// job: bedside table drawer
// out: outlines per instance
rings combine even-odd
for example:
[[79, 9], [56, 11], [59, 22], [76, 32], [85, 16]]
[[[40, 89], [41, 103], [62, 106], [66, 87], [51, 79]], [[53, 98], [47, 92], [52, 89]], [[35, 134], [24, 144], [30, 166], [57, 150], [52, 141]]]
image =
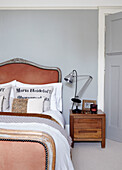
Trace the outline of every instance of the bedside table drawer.
[[77, 128], [79, 129], [74, 129], [74, 138], [79, 138], [81, 139], [86, 138], [84, 139], [91, 138], [95, 138], [93, 139], [101, 138], [101, 129], [81, 129]]
[[83, 118], [85, 119], [81, 118], [83, 119], [77, 118], [75, 118], [74, 121], [74, 128], [87, 129], [92, 129], [90, 128], [95, 129], [101, 129], [102, 124], [101, 123], [101, 119], [89, 119]]
[[78, 113], [76, 114], [72, 113], [72, 110], [70, 110], [70, 135], [72, 139], [72, 146], [74, 146], [74, 142], [87, 141], [100, 141], [101, 143], [101, 147], [104, 148], [105, 148], [105, 133], [106, 117], [105, 113], [99, 110], [97, 114], [92, 114], [88, 113], [86, 114]]

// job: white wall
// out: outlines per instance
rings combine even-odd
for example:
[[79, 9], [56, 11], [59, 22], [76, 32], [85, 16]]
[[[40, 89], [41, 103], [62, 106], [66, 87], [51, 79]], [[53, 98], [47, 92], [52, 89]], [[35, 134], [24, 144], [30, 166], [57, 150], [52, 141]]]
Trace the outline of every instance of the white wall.
[[87, 6], [91, 7], [106, 6], [122, 6], [122, 1], [120, 0], [0, 0], [0, 6], [3, 7], [39, 7], [37, 8], [42, 7], [61, 7], [59, 8], [64, 7], [78, 7], [85, 6], [83, 7]]
[[[20, 57], [37, 63], [42, 65], [55, 66], [59, 67], [62, 71], [62, 78], [74, 69], [78, 70], [78, 74], [89, 74], [93, 76], [93, 80], [82, 98], [91, 99], [97, 99], [97, 79], [98, 67], [97, 69], [98, 61], [98, 41], [97, 43], [98, 35], [98, 10], [35, 10], [8, 10], [4, 11], [4, 10], [0, 12], [0, 62], [10, 59], [14, 57]], [[63, 81], [63, 111], [67, 124], [69, 119], [69, 110], [71, 107], [71, 99], [74, 94], [74, 88], [70, 87]], [[78, 90], [82, 85], [82, 81], [78, 81]]]

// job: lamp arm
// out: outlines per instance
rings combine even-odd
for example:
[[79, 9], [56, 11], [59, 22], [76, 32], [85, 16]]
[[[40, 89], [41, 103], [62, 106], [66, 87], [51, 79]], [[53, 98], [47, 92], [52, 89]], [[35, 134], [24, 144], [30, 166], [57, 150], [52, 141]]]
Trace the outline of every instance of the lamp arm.
[[77, 71], [75, 70], [73, 70], [73, 73], [75, 72], [76, 75], [75, 76], [73, 75], [73, 77], [76, 77], [76, 81], [75, 88], [75, 96], [74, 97], [78, 96], [77, 95]]
[[[76, 98], [77, 94], [77, 72], [76, 70], [73, 70], [73, 77], [76, 77], [75, 92], [75, 94], [74, 98]], [[73, 111], [74, 102], [72, 104], [72, 109]], [[76, 75], [74, 75], [74, 71], [75, 73]]]
[[93, 78], [91, 77], [93, 76], [89, 76], [88, 80], [87, 80], [83, 86], [80, 91], [79, 91], [77, 96], [80, 97], [82, 97], [83, 94], [91, 82]]

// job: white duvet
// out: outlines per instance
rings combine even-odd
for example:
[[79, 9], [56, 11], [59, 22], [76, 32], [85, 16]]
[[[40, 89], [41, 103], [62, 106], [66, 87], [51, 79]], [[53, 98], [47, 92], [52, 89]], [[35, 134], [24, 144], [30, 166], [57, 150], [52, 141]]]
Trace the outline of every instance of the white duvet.
[[[7, 123], [1, 122], [0, 124], [0, 128], [6, 129], [29, 130], [42, 131], [47, 133], [53, 137], [55, 143], [56, 149], [56, 170], [74, 170], [70, 155], [70, 146], [67, 139], [61, 133], [58, 129], [53, 128], [53, 127], [43, 123], [33, 123], [35, 122], [29, 123]], [[55, 119], [59, 121], [59, 123], [63, 125], [64, 122], [63, 121], [62, 115], [60, 113], [56, 115], [53, 111], [50, 111], [50, 112], [46, 114], [49, 114], [50, 116], [51, 112], [56, 116], [51, 116], [55, 118]]]

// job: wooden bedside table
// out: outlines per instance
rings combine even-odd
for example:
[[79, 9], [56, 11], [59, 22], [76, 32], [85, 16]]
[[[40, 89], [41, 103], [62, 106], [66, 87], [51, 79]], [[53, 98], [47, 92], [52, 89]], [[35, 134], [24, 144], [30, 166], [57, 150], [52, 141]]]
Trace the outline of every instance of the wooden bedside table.
[[101, 147], [104, 148], [105, 148], [105, 126], [106, 118], [105, 113], [101, 112], [103, 111], [98, 110], [97, 114], [93, 114], [87, 113], [88, 114], [80, 113], [72, 113], [72, 109], [70, 112], [70, 135], [72, 139], [72, 147], [74, 146], [74, 142], [77, 141], [101, 141]]

